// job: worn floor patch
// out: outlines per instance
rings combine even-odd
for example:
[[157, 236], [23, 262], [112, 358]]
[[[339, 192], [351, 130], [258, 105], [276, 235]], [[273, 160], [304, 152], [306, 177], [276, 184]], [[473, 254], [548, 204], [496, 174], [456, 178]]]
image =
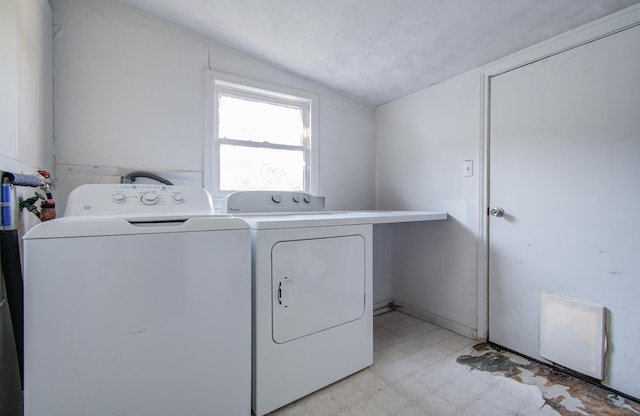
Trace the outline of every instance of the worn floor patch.
[[590, 383], [508, 352], [498, 350], [486, 343], [475, 345], [471, 354], [458, 357], [457, 362], [476, 370], [499, 374], [525, 384], [538, 386], [545, 400], [546, 404], [564, 416], [590, 416], [594, 415], [609, 416], [640, 416], [640, 403], [625, 398]]

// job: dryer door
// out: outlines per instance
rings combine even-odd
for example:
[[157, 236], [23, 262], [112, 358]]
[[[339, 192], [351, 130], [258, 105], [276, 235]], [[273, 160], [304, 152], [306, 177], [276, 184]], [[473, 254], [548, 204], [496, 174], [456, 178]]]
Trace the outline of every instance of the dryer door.
[[272, 250], [272, 296], [273, 340], [277, 343], [283, 343], [359, 319], [363, 316], [365, 308], [365, 238], [359, 235], [277, 242]]

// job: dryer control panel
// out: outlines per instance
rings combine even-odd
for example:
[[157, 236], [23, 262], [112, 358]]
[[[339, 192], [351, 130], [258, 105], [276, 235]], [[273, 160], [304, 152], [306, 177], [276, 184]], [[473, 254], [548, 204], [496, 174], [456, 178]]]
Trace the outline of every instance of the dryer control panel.
[[280, 191], [240, 191], [231, 194], [226, 197], [222, 207], [222, 212], [233, 214], [250, 213], [286, 213], [297, 212], [324, 211], [325, 205], [325, 198], [321, 196], [316, 196], [302, 192]]
[[74, 189], [69, 196], [65, 211], [63, 216], [94, 216], [98, 215], [130, 217], [152, 215], [156, 217], [165, 215], [174, 217], [212, 215], [213, 211], [212, 199], [207, 191], [199, 187], [147, 184], [87, 184]]

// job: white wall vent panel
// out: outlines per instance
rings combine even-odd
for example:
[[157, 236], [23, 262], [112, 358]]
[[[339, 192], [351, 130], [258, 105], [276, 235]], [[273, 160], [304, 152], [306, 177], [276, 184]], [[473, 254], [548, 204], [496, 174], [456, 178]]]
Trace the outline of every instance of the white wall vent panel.
[[571, 298], [542, 292], [541, 303], [540, 330], [540, 355], [545, 358], [557, 364], [597, 379], [602, 380], [604, 375], [604, 356], [606, 352], [605, 319], [605, 310], [603, 306], [579, 299]]

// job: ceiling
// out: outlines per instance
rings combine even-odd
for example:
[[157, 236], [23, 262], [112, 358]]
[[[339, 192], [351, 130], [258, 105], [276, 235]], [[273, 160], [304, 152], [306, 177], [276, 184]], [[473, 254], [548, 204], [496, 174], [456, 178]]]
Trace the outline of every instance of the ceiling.
[[180, 0], [124, 0], [132, 5], [172, 21], [294, 73], [344, 93], [370, 105], [379, 105], [464, 73], [521, 49], [640, 2], [640, 0]]

